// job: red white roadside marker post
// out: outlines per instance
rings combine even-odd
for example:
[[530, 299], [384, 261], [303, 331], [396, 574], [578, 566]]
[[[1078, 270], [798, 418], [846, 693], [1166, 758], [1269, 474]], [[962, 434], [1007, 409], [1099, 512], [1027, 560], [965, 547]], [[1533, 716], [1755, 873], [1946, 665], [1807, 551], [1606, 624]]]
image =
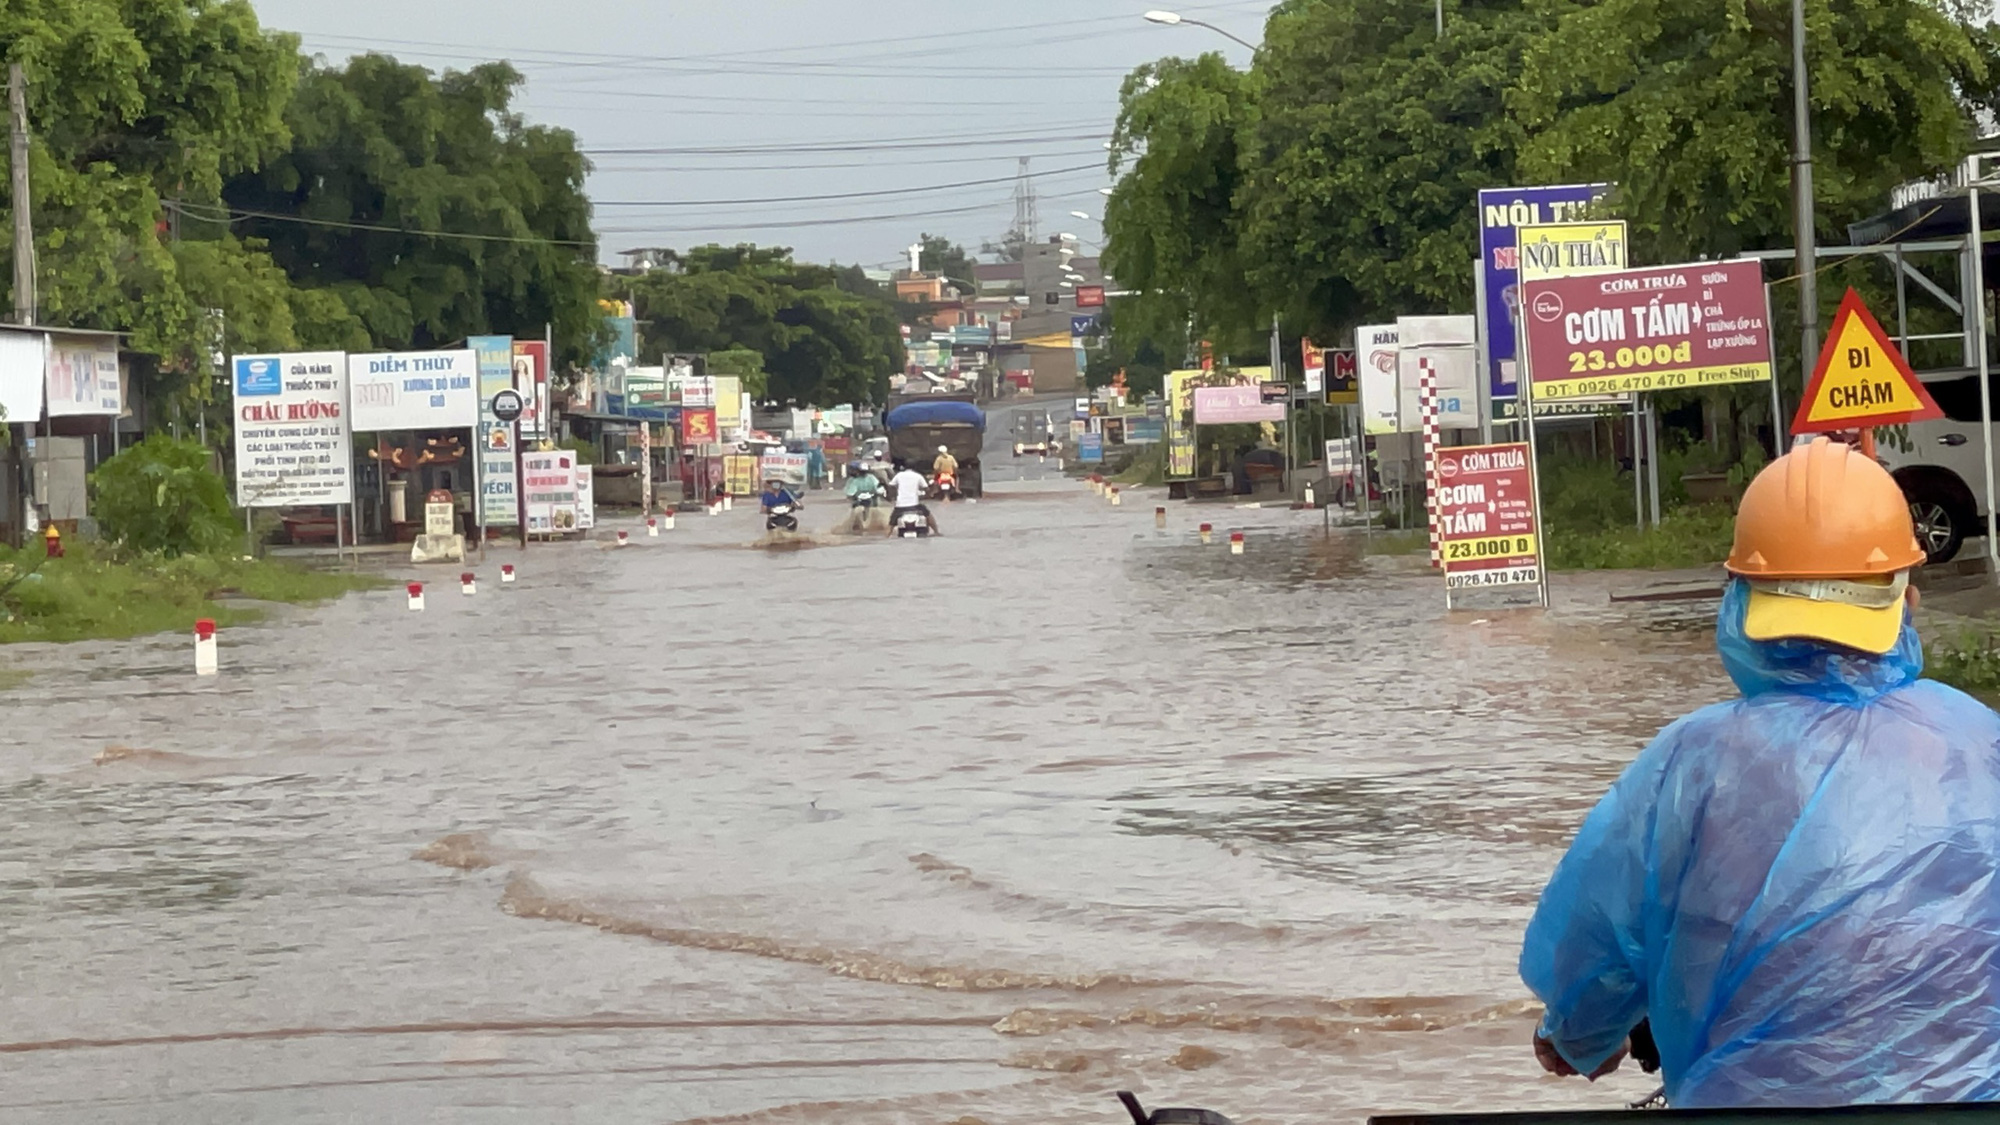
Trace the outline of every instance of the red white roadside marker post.
[[659, 534], [659, 526], [657, 518], [649, 518], [647, 521], [647, 531], [648, 537], [656, 538]]
[[1232, 555], [1243, 555], [1245, 548], [1245, 539], [1244, 532], [1231, 532], [1230, 539], [1230, 549]]
[[216, 623], [211, 619], [198, 619], [195, 624], [195, 672], [197, 676], [218, 675], [219, 665]]
[[624, 530], [619, 530], [616, 534], [616, 545], [619, 547], [624, 547], [628, 545], [628, 532]]
[[514, 565], [510, 564], [503, 564], [501, 568], [501, 580], [503, 584], [509, 584], [514, 582], [516, 577]]
[[1201, 544], [1205, 546], [1212, 544], [1212, 525], [1208, 523], [1203, 523], [1199, 525], [1199, 535]]
[[474, 572], [463, 572], [460, 577], [462, 594], [466, 596], [474, 596], [476, 592], [476, 584]]
[[411, 582], [406, 587], [408, 598], [408, 607], [411, 611], [420, 612], [424, 610], [424, 601], [423, 584], [419, 582]]

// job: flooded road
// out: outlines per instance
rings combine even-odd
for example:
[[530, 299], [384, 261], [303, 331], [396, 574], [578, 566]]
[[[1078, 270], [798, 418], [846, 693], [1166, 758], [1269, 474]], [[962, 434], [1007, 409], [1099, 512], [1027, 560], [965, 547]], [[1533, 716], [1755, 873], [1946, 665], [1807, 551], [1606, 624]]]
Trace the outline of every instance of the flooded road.
[[[1615, 1107], [1654, 1086], [1635, 1072], [1593, 1087], [1541, 1078], [1526, 1046], [1534, 1016], [1512, 967], [1533, 898], [1583, 811], [1660, 724], [1727, 691], [1699, 605], [1607, 606], [1608, 577], [1559, 580], [1552, 613], [1443, 613], [1441, 583], [1409, 558], [1365, 556], [1358, 534], [1323, 535], [1317, 513], [1176, 504], [1156, 531], [1154, 491], [1112, 508], [1045, 466], [988, 465], [988, 500], [939, 510], [946, 537], [924, 543], [866, 539], [779, 553], [750, 549], [762, 525], [746, 506], [617, 551], [592, 543], [493, 552], [476, 598], [436, 586], [421, 616], [389, 589], [225, 634], [221, 678], [195, 682], [184, 638], [11, 651], [0, 773], [0, 1110], [9, 1120], [580, 1120], [1038, 1123], [1119, 1119], [1110, 1091], [1135, 1087], [1150, 1104], [1207, 1104], [1247, 1124], [1350, 1120], [1375, 1109]], [[1248, 531], [1248, 555], [1196, 543], [1200, 521]], [[823, 491], [803, 513], [810, 529], [842, 514]], [[521, 582], [499, 586], [500, 562], [518, 562]]]

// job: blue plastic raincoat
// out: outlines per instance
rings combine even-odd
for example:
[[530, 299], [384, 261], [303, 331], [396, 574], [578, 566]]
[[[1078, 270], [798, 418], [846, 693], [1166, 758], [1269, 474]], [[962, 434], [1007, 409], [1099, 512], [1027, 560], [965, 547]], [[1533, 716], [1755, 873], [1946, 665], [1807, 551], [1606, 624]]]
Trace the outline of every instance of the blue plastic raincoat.
[[1907, 623], [1893, 652], [1879, 658], [1805, 641], [1752, 642], [1742, 632], [1748, 587], [1736, 580], [1727, 592], [1718, 621], [1718, 649], [1743, 698], [1702, 709], [1668, 726], [1632, 764], [1588, 817], [1544, 892], [1526, 936], [1520, 973], [1548, 1008], [1541, 1030], [1576, 1069], [1588, 1074], [1612, 1054], [1641, 1019], [1650, 1017], [1670, 1101], [1684, 1107], [2000, 1100], [2000, 720], [1993, 711], [1960, 692], [1920, 677], [1923, 652]]

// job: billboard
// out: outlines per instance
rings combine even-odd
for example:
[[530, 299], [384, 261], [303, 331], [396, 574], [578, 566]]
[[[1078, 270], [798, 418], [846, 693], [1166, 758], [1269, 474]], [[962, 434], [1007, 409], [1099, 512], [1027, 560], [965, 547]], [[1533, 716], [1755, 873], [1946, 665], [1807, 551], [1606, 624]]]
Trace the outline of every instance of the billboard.
[[1517, 373], [1518, 283], [1516, 226], [1578, 220], [1611, 190], [1607, 183], [1519, 188], [1482, 189], [1478, 194], [1484, 302], [1478, 311], [1481, 337], [1486, 343], [1486, 360], [1492, 397], [1500, 399], [1518, 394]]
[[476, 353], [470, 349], [454, 351], [409, 352], [349, 355], [347, 365], [352, 429], [357, 432], [378, 432], [476, 428], [480, 417], [479, 375]]
[[548, 436], [550, 347], [546, 341], [516, 339], [513, 344], [514, 370], [514, 389], [523, 396], [524, 410], [519, 422], [519, 433], [522, 438], [542, 438]]
[[1196, 453], [1192, 419], [1194, 382], [1203, 372], [1189, 369], [1169, 372], [1165, 380], [1166, 399], [1165, 432], [1168, 449], [1168, 478], [1190, 479], [1195, 473]]
[[522, 477], [528, 533], [558, 535], [578, 530], [578, 487], [575, 469], [575, 454], [565, 449], [549, 452], [526, 452], [521, 455]]
[[474, 354], [478, 377], [479, 416], [476, 466], [480, 499], [480, 525], [486, 527], [515, 527], [519, 520], [513, 424], [501, 422], [492, 412], [493, 396], [512, 387], [512, 338], [507, 336], [472, 336], [465, 341]]
[[1476, 319], [1471, 315], [1398, 317], [1398, 343], [1399, 431], [1416, 432], [1422, 428], [1421, 373], [1426, 364], [1433, 375], [1438, 423], [1442, 428], [1476, 428], [1480, 424], [1477, 380]]
[[1518, 584], [1540, 583], [1536, 497], [1530, 473], [1528, 444], [1524, 443], [1444, 448], [1437, 451], [1436, 521], [1447, 590]]
[[1371, 436], [1399, 432], [1398, 358], [1399, 336], [1397, 325], [1360, 326], [1356, 331], [1356, 356], [1358, 388], [1365, 433]]
[[1732, 260], [1525, 282], [1527, 356], [1535, 401], [1761, 381], [1772, 378], [1772, 344], [1760, 263], [1754, 260]]
[[239, 356], [232, 360], [235, 464], [237, 504], [242, 507], [282, 507], [298, 505], [347, 504], [352, 502], [351, 450], [347, 420], [347, 356], [339, 351]]
[[108, 337], [80, 337], [55, 334], [49, 338], [46, 362], [46, 411], [49, 418], [69, 416], [119, 416], [123, 409], [116, 340]]
[[1279, 422], [1285, 419], [1286, 408], [1284, 402], [1265, 403], [1259, 386], [1252, 384], [1239, 384], [1230, 386], [1195, 388], [1193, 395], [1194, 417], [1197, 425]]

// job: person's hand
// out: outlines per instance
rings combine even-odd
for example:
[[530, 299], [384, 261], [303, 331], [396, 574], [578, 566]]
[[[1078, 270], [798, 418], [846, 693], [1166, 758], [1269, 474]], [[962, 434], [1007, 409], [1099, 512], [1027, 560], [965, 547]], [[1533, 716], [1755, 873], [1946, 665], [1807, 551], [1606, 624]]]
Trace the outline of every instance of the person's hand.
[[[1534, 1038], [1534, 1049], [1537, 1060], [1547, 1072], [1563, 1078], [1580, 1074], [1561, 1054], [1549, 1039], [1537, 1032]], [[1616, 1071], [1627, 1054], [1626, 1048], [1622, 1046], [1586, 1077], [1593, 1082]]]

